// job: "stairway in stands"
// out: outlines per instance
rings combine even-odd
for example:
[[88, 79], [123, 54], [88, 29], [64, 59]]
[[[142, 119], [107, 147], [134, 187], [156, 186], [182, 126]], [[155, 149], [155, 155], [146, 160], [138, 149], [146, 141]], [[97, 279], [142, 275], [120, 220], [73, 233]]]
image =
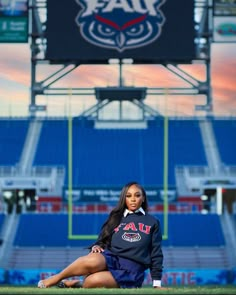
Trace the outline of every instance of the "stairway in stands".
[[4, 219], [4, 223], [1, 230], [0, 237], [2, 241], [2, 244], [0, 248], [0, 268], [5, 268], [8, 264], [9, 259], [11, 255], [13, 247], [13, 243], [17, 230], [20, 217], [18, 213], [12, 212], [12, 214], [10, 214], [6, 215]]

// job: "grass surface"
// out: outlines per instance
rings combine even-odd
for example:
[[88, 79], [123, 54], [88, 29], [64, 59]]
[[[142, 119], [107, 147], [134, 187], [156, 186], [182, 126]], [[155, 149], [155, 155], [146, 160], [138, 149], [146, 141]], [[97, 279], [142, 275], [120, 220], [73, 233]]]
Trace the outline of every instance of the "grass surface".
[[85, 289], [81, 288], [81, 289], [66, 288], [62, 289], [55, 287], [43, 289], [40, 289], [36, 287], [26, 287], [0, 286], [0, 294], [104, 294], [102, 295], [111, 294], [170, 294], [236, 294], [236, 286], [193, 286], [169, 287], [167, 290], [150, 288], [146, 287], [138, 289], [107, 289], [103, 288]]

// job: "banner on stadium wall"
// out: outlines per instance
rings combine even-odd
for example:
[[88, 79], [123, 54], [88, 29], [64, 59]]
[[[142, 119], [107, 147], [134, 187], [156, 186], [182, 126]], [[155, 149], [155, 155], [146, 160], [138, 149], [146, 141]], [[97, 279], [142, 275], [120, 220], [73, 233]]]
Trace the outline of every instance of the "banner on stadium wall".
[[189, 270], [183, 269], [178, 269], [170, 271], [164, 272], [162, 280], [163, 285], [172, 285], [170, 286], [187, 285], [226, 285], [230, 283], [228, 280], [229, 278], [229, 271], [227, 270], [221, 269], [223, 270], [215, 269], [207, 269], [203, 270], [195, 269], [187, 269]]
[[214, 17], [214, 29], [213, 38], [214, 42], [225, 42], [223, 43], [232, 42], [236, 42], [236, 18], [235, 16], [233, 17]]
[[[118, 202], [120, 194], [121, 188], [93, 188], [89, 187], [87, 188], [73, 188], [72, 193], [72, 199], [74, 204], [81, 202], [100, 202], [104, 203], [109, 202]], [[151, 201], [158, 202], [163, 202], [164, 196], [164, 191], [156, 188], [146, 188], [146, 192], [148, 200], [148, 201], [153, 202]], [[168, 190], [168, 201], [171, 202], [176, 201], [177, 197], [176, 194], [176, 190], [172, 189], [174, 190]], [[66, 203], [68, 199], [69, 192], [67, 188], [64, 189], [63, 198]]]
[[0, 0], [0, 43], [28, 43], [28, 0], [18, 0], [10, 1]]
[[54, 274], [60, 271], [58, 270], [52, 270], [44, 269], [46, 270], [28, 269], [11, 269], [5, 272], [7, 272], [6, 278], [7, 278], [6, 284], [15, 285], [33, 285], [37, 286], [38, 281], [42, 279], [44, 279]]
[[133, 63], [154, 63], [163, 60], [176, 60], [187, 63], [193, 60], [196, 56], [194, 13], [194, 0], [137, 0], [125, 1], [89, 0], [51, 0], [47, 2], [47, 16], [45, 36], [47, 40], [46, 58], [55, 63], [63, 63], [64, 60], [70, 60], [77, 61], [81, 63], [106, 63], [111, 59], [133, 59]]
[[[163, 272], [162, 284], [171, 286], [192, 285], [226, 285], [230, 284], [232, 285], [236, 285], [236, 270], [212, 269], [199, 270], [199, 269], [176, 269]], [[3, 274], [6, 280], [2, 283], [13, 285], [33, 285], [37, 286], [38, 281], [46, 278], [59, 272], [61, 270], [47, 270], [49, 269], [41, 270], [27, 270], [7, 270], [7, 274]], [[147, 270], [145, 275], [144, 286], [148, 286], [152, 284], [152, 281], [149, 270]], [[233, 278], [232, 280], [229, 278]]]

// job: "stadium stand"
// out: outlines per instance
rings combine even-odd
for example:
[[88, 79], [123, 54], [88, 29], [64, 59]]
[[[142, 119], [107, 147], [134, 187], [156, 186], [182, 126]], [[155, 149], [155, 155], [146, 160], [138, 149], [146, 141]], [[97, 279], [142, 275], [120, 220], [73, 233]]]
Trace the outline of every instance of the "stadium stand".
[[[0, 214], [0, 232], [1, 234], [3, 223], [4, 225], [5, 214], [1, 213]], [[1, 245], [3, 241], [3, 237], [0, 236], [0, 245]]]
[[[13, 249], [8, 262], [8, 267], [13, 268], [40, 268], [42, 269], [55, 267], [60, 269], [68, 264], [78, 256], [87, 253], [87, 247], [95, 241], [93, 240], [68, 240], [68, 214], [22, 214], [20, 218], [13, 245]], [[193, 215], [189, 214], [169, 214], [169, 238], [163, 241], [163, 249], [165, 257], [165, 268], [189, 267], [196, 268], [216, 268], [223, 267], [228, 268], [231, 262], [226, 250], [226, 245], [223, 234], [221, 222], [218, 215], [211, 214], [207, 215], [197, 214]], [[74, 234], [85, 234], [87, 233], [96, 235], [108, 214], [75, 214], [73, 218], [74, 229]], [[163, 220], [162, 213], [155, 216]]]
[[[107, 129], [95, 129], [91, 121], [74, 118], [73, 123], [73, 182], [74, 186], [96, 186], [107, 185], [111, 186], [116, 185], [120, 186], [129, 179], [136, 179], [145, 185], [150, 186], [162, 185], [163, 181], [163, 141], [164, 136], [163, 131], [163, 119], [161, 118], [148, 122], [148, 129], [109, 129], [109, 124]], [[169, 125], [169, 177], [168, 181], [170, 186], [176, 186], [175, 175], [175, 165], [205, 165], [207, 164], [198, 123], [194, 120], [170, 120]], [[46, 120], [44, 121], [33, 165], [35, 166], [50, 165], [64, 165], [68, 172], [68, 139], [68, 122], [65, 120]], [[125, 166], [125, 173], [122, 172]]]
[[[68, 240], [68, 214], [39, 214], [27, 213], [21, 215], [16, 236], [14, 242], [14, 246], [22, 247], [57, 247], [55, 246], [63, 247], [86, 246], [94, 241], [72, 240]], [[204, 246], [205, 247], [214, 246], [216, 247], [225, 246], [225, 242], [219, 218], [219, 216], [215, 214], [204, 215], [200, 214], [175, 214], [173, 213], [169, 215], [169, 235], [168, 240], [163, 241], [163, 246], [198, 247]], [[83, 235], [87, 234], [96, 235], [99, 231], [102, 224], [105, 220], [108, 214], [98, 214], [88, 213], [86, 214], [74, 214], [73, 219], [73, 233], [76, 235]], [[155, 214], [160, 220], [163, 225], [163, 214]], [[36, 231], [38, 235], [34, 235]]]
[[2, 213], [0, 213], [0, 230], [2, 226], [4, 221], [5, 215]]
[[[81, 255], [88, 253], [86, 249], [79, 247], [15, 247], [12, 252], [7, 265], [8, 268], [19, 269], [57, 269], [59, 270], [65, 267]], [[229, 269], [231, 264], [229, 261], [230, 258], [224, 248], [214, 247], [216, 248], [208, 247], [163, 247], [164, 259], [165, 259], [164, 264], [165, 270], [182, 268], [203, 269], [220, 268]]]
[[236, 120], [232, 118], [231, 120], [224, 120], [218, 118], [216, 118], [212, 120], [212, 125], [214, 129], [214, 131], [216, 135], [217, 145], [220, 151], [223, 163], [227, 164], [228, 165], [236, 165], [235, 149], [236, 145]]
[[16, 165], [20, 160], [21, 155], [29, 125], [29, 120], [28, 118], [16, 119], [16, 118], [12, 120], [10, 119], [6, 119], [0, 118], [0, 164], [1, 166], [5, 165], [7, 166]]

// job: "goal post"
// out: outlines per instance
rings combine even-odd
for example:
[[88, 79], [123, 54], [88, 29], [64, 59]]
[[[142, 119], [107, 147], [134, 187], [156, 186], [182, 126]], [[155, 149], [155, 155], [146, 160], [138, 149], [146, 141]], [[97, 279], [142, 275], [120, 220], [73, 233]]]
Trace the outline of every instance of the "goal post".
[[163, 164], [163, 188], [164, 192], [163, 205], [163, 238], [164, 240], [168, 239], [168, 157], [168, 117], [167, 112], [164, 118], [164, 138], [163, 143], [164, 141], [163, 148], [164, 159]]
[[[98, 235], [88, 234], [87, 235], [73, 234], [73, 120], [71, 115], [69, 115], [68, 120], [68, 239], [73, 240], [88, 240], [97, 239]], [[164, 190], [163, 207], [163, 234], [162, 236], [164, 240], [168, 239], [168, 118], [167, 114], [164, 118], [164, 137], [163, 152], [164, 156], [163, 167], [163, 186]]]
[[88, 240], [97, 239], [97, 235], [84, 235], [76, 234], [78, 235], [73, 234], [73, 120], [71, 115], [69, 115], [68, 120], [68, 239], [73, 240]]

